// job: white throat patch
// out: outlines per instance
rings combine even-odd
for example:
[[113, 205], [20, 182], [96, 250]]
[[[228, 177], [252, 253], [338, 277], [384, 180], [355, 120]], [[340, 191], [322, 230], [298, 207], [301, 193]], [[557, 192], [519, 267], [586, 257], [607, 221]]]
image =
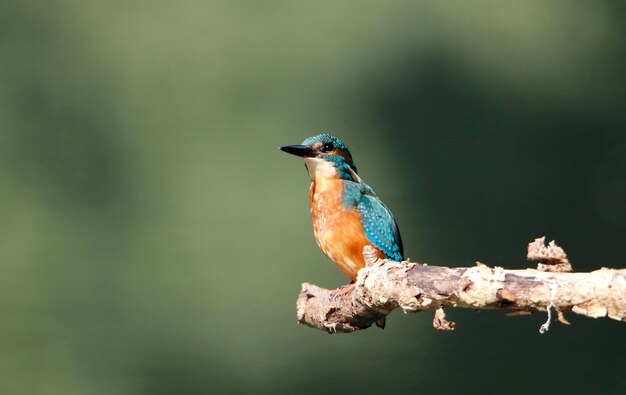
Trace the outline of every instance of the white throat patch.
[[317, 177], [324, 178], [336, 178], [338, 173], [336, 168], [332, 164], [325, 160], [320, 158], [305, 158], [305, 163], [311, 179], [313, 182]]

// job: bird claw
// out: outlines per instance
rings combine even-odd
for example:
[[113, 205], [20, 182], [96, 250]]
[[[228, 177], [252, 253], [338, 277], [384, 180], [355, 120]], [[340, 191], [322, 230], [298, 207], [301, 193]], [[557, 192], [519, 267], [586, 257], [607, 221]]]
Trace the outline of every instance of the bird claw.
[[339, 297], [343, 297], [353, 291], [355, 287], [355, 283], [352, 283], [345, 285], [330, 291], [330, 295], [329, 300], [334, 300], [338, 298]]

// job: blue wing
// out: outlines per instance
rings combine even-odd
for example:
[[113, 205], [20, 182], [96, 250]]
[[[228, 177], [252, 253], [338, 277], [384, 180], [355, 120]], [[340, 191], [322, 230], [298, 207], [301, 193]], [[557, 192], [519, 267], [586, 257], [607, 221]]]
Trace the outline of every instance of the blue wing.
[[380, 200], [369, 186], [365, 184], [347, 181], [344, 185], [344, 205], [349, 205], [357, 208], [361, 214], [361, 221], [365, 231], [367, 239], [377, 248], [382, 251], [386, 258], [398, 262], [404, 259], [402, 242], [398, 227], [393, 216], [390, 211]]

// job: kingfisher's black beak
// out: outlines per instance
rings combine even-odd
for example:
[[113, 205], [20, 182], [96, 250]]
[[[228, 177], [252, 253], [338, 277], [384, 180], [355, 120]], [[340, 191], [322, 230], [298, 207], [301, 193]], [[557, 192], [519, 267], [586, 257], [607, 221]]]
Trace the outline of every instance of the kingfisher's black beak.
[[279, 149], [290, 154], [306, 158], [307, 157], [311, 157], [315, 156], [315, 152], [311, 147], [304, 145], [287, 145], [289, 146], [285, 146], [279, 147]]

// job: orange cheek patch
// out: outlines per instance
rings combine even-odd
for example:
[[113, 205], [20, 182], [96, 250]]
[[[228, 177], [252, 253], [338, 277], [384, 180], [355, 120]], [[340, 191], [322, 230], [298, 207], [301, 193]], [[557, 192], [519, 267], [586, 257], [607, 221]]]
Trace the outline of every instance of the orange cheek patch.
[[346, 163], [347, 163], [351, 162], [351, 158], [348, 157], [344, 152], [336, 150], [326, 153], [329, 155], [339, 156], [343, 158]]

